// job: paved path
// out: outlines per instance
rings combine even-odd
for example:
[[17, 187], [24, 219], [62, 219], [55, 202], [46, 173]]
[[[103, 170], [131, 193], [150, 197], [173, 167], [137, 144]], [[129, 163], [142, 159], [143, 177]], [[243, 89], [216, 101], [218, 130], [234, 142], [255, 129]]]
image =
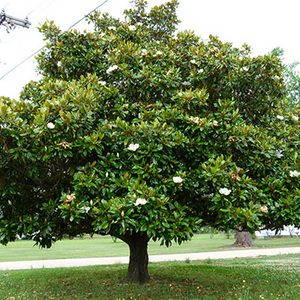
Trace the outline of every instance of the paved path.
[[[217, 259], [222, 259], [242, 257], [247, 257], [268, 256], [282, 254], [300, 253], [300, 247], [292, 247], [290, 248], [276, 248], [266, 249], [234, 250], [210, 252], [191, 253], [179, 254], [157, 255], [149, 255], [149, 262], [177, 261], [194, 260]], [[74, 267], [98, 265], [123, 264], [128, 264], [130, 258], [122, 256], [124, 257], [113, 257], [91, 258], [67, 259], [38, 260], [32, 261], [22, 261], [4, 262], [0, 262], [0, 270], [11, 270], [32, 269], [49, 268], [70, 267]]]

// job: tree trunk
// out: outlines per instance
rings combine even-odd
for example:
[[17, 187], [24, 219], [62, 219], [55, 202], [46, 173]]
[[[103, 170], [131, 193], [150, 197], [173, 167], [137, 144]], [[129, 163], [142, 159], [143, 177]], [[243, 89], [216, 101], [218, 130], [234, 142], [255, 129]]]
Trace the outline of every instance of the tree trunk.
[[139, 234], [135, 234], [135, 235], [123, 237], [123, 239], [129, 246], [130, 250], [130, 254], [128, 270], [127, 276], [125, 281], [136, 282], [143, 284], [149, 281], [150, 279], [148, 272], [148, 250], [147, 252], [149, 237], [145, 234], [143, 235]]
[[238, 231], [238, 230], [236, 231], [237, 239], [236, 237], [236, 242], [232, 245], [229, 247], [255, 247], [254, 240], [253, 242], [252, 235], [247, 231]]

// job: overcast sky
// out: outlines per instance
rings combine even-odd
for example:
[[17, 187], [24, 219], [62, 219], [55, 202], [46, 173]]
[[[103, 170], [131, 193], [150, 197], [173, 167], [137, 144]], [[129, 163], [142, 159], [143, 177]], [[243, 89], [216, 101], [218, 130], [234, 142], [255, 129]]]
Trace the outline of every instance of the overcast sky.
[[[276, 47], [282, 47], [285, 52], [285, 62], [290, 63], [294, 61], [300, 61], [300, 0], [294, 0], [187, 0], [182, 0], [177, 13], [181, 22], [179, 30], [189, 29], [193, 30], [205, 40], [210, 34], [217, 35], [224, 42], [232, 42], [236, 47], [240, 47], [245, 42], [253, 48], [253, 55], [266, 54]], [[0, 10], [5, 9], [6, 14], [21, 18], [27, 17], [32, 24], [29, 29], [19, 27], [7, 34], [5, 26], [0, 26], [0, 78], [25, 59], [44, 46], [43, 38], [36, 28], [47, 19], [52, 20], [62, 29], [67, 29], [99, 5], [104, 3], [100, 8], [102, 12], [107, 12], [116, 17], [122, 17], [122, 11], [131, 7], [130, 0], [79, 0], [0, 0]], [[20, 91], [25, 84], [36, 77], [34, 58], [31, 58], [0, 81], [0, 95], [17, 98]], [[166, 0], [148, 0], [149, 7], [167, 2]], [[86, 21], [82, 21], [75, 27], [81, 30], [87, 27]]]

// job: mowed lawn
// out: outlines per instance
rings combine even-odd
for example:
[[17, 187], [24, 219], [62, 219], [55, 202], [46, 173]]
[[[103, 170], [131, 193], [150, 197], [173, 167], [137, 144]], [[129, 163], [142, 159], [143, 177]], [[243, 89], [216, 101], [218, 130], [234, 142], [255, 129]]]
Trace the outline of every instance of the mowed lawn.
[[[46, 300], [76, 299], [127, 300], [191, 300], [195, 299], [214, 300], [218, 299], [229, 300], [267, 299], [272, 300], [278, 299], [295, 300], [300, 299], [300, 255], [282, 255], [282, 256], [217, 260], [154, 263], [149, 263], [149, 272], [152, 280], [145, 285], [123, 283], [127, 270], [127, 265], [95, 266], [89, 267], [28, 270], [16, 271], [0, 271], [0, 299], [9, 300], [35, 299]], [[33, 241], [19, 241], [0, 248], [1, 253], [0, 257], [1, 261], [86, 257], [116, 256], [128, 255], [128, 246], [119, 240], [115, 242], [109, 237], [96, 236], [92, 238], [86, 237], [82, 239], [64, 240], [57, 242], [52, 249], [41, 249], [33, 246]], [[149, 249], [149, 254], [156, 254], [213, 251], [225, 250], [234, 251], [225, 247], [236, 241], [221, 234], [212, 236], [207, 234], [205, 235], [196, 235], [191, 242], [166, 248], [158, 243], [150, 242]], [[276, 239], [255, 240], [258, 248], [291, 247], [300, 247], [300, 238], [282, 238]]]
[[13, 271], [0, 271], [0, 299], [8, 300], [27, 299], [38, 299], [43, 300], [47, 299], [68, 300], [78, 299], [83, 300], [89, 299], [112, 300], [191, 300], [195, 299], [210, 300], [246, 300], [250, 299], [259, 300], [263, 299], [267, 300], [300, 300], [300, 262], [299, 255], [284, 255], [282, 256], [220, 260], [192, 261], [178, 262], [150, 263], [149, 270], [152, 280], [144, 285], [122, 283], [127, 271], [127, 265], [98, 266], [75, 268], [68, 268]]
[[[90, 257], [126, 256], [129, 254], [128, 247], [125, 243], [119, 240], [114, 241], [110, 236], [95, 236], [92, 238], [86, 236], [83, 238], [78, 238], [70, 240], [66, 239], [56, 242], [51, 249], [42, 249], [37, 246], [34, 246], [34, 242], [30, 240], [23, 240], [10, 243], [6, 246], [0, 246], [0, 261], [38, 260], [45, 259], [81, 258]], [[180, 245], [174, 243], [171, 247], [161, 246], [159, 242], [149, 242], [149, 254], [161, 254], [184, 253], [228, 250], [229, 251], [235, 251], [230, 248], [226, 248], [226, 246], [233, 244], [235, 240], [232, 236], [229, 240], [224, 234], [213, 235], [205, 234], [198, 234], [193, 237], [192, 241], [184, 243]], [[279, 238], [277, 239], [259, 239], [255, 241], [258, 248], [298, 247], [300, 247], [300, 238]]]

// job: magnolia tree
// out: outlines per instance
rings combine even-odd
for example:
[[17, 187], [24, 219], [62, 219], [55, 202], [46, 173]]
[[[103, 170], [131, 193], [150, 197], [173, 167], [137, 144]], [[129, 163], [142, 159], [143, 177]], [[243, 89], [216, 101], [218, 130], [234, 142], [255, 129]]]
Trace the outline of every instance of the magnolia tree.
[[136, 0], [134, 9], [125, 11], [125, 22], [96, 12], [90, 19], [95, 28], [93, 32], [62, 31], [50, 21], [40, 28], [48, 44], [37, 58], [42, 79], [37, 82], [31, 82], [24, 88], [19, 100], [2, 97], [0, 103], [0, 232], [2, 245], [14, 241], [18, 235], [30, 235], [41, 247], [48, 247], [65, 235], [96, 234], [111, 235], [124, 241], [130, 247], [130, 261], [126, 280], [142, 282], [149, 281], [147, 245], [150, 239], [159, 240], [168, 246], [174, 241], [180, 243], [191, 239], [193, 232], [206, 224], [225, 231], [238, 227], [240, 231], [254, 232], [258, 228], [276, 228], [288, 224], [298, 224], [300, 216], [299, 199], [299, 159], [297, 155], [299, 144], [299, 122], [297, 112], [283, 110], [284, 83], [281, 74], [281, 61], [273, 54], [252, 58], [247, 44], [239, 49], [214, 37], [204, 42], [191, 31], [176, 33], [178, 1], [174, 0], [147, 12], [145, 0]]
[[[296, 61], [288, 64], [282, 64], [282, 72], [286, 86], [286, 95], [285, 97], [288, 102], [286, 104], [293, 109], [298, 106], [299, 106], [300, 100], [300, 72], [299, 70], [300, 62]], [[277, 47], [272, 50], [271, 53], [281, 58], [285, 57], [284, 56], [284, 50], [280, 48]]]

